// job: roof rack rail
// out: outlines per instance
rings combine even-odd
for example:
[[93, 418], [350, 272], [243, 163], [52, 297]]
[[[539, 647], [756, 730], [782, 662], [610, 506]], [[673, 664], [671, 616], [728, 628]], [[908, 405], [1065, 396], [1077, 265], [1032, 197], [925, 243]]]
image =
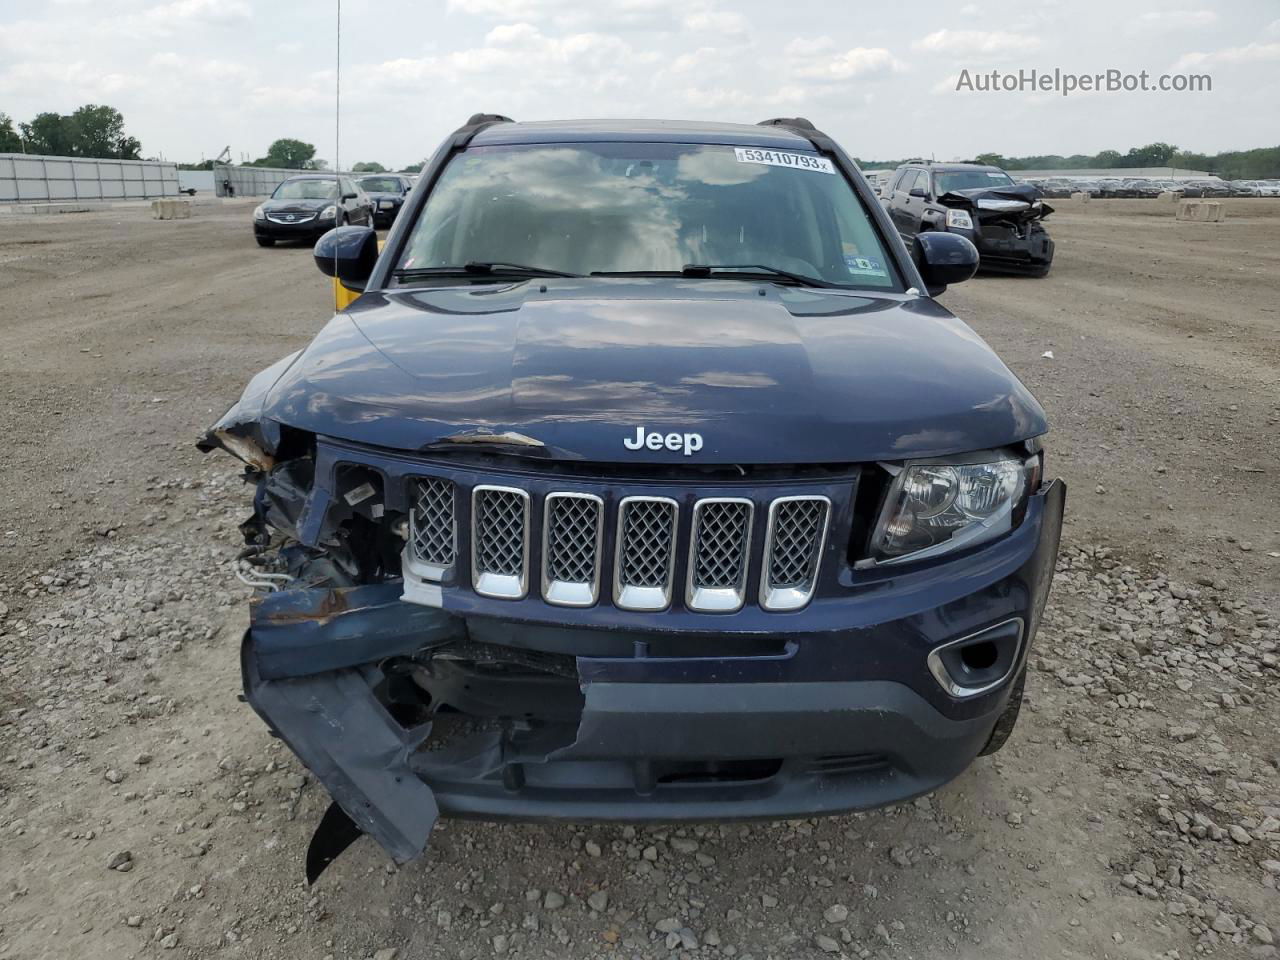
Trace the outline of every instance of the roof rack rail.
[[902, 165], [909, 164], [923, 164], [927, 165], [933, 162], [931, 159], [916, 157], [918, 158], [910, 158], [902, 161]]
[[482, 124], [486, 124], [506, 122], [514, 122], [512, 118], [502, 115], [496, 114], [476, 113], [469, 118], [464, 126], [476, 126]]
[[757, 125], [764, 126], [781, 126], [810, 131], [816, 131], [816, 127], [811, 121], [806, 118], [800, 117], [792, 118], [772, 118], [758, 122]]

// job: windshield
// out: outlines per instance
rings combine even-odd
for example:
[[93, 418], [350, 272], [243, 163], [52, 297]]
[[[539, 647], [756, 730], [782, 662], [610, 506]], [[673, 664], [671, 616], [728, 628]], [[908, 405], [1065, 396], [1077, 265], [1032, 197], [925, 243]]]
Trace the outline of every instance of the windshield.
[[272, 195], [273, 199], [293, 200], [310, 199], [322, 200], [328, 198], [336, 189], [336, 180], [330, 179], [309, 179], [288, 180], [280, 184]]
[[939, 172], [935, 174], [938, 195], [957, 190], [1007, 187], [1013, 185], [1012, 179], [1005, 173], [998, 171], [983, 171]]
[[401, 192], [401, 183], [399, 179], [394, 177], [363, 177], [357, 181], [365, 192], [397, 193]]
[[512, 263], [583, 275], [599, 272], [679, 272], [686, 265], [760, 265], [804, 275], [832, 285], [900, 289], [877, 232], [849, 183], [829, 161], [814, 154], [714, 145], [650, 143], [590, 143], [586, 144], [473, 147], [452, 160], [441, 176], [411, 233], [397, 267], [404, 269], [462, 266], [469, 262]]

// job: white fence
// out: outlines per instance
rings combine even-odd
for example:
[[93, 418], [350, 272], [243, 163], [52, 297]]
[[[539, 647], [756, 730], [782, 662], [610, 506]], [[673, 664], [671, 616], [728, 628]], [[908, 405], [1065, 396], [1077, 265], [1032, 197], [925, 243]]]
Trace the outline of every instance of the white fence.
[[213, 168], [214, 189], [217, 197], [238, 197], [269, 196], [281, 182], [290, 177], [311, 173], [347, 176], [357, 176], [348, 172], [323, 170], [319, 171], [217, 164]]
[[164, 162], [74, 158], [17, 154], [0, 154], [0, 203], [90, 200], [142, 199], [177, 196], [179, 188], [176, 164]]

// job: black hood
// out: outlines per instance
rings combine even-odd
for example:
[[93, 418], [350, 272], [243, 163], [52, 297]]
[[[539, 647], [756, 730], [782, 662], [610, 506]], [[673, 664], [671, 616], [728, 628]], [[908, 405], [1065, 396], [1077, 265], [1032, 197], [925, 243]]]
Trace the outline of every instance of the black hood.
[[336, 203], [336, 198], [330, 197], [323, 199], [268, 199], [262, 205], [265, 211], [273, 213], [303, 212], [308, 213], [318, 213], [326, 207]]
[[1017, 184], [1007, 186], [974, 188], [950, 191], [937, 197], [940, 203], [950, 207], [970, 210], [985, 218], [991, 216], [1011, 216], [1024, 219], [1046, 218], [1054, 209], [1040, 202], [1044, 193], [1032, 184]]
[[1045, 432], [1044, 413], [1025, 388], [973, 331], [929, 299], [902, 295], [864, 296], [728, 280], [555, 280], [367, 294], [326, 326], [306, 350], [260, 375], [218, 427], [260, 420], [393, 449], [420, 450], [465, 433], [517, 433], [543, 446], [509, 451], [594, 461], [690, 463], [684, 450], [623, 447], [638, 431], [702, 435], [698, 463], [807, 463], [865, 461], [951, 453], [1007, 445]]

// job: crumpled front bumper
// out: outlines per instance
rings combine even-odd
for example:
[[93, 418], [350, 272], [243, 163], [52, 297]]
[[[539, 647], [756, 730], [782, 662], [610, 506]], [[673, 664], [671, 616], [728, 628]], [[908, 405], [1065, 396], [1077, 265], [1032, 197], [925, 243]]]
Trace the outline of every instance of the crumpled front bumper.
[[[396, 709], [394, 690], [433, 648], [504, 644], [528, 657], [549, 656], [546, 629], [465, 616], [402, 601], [398, 582], [338, 590], [292, 590], [269, 595], [257, 604], [241, 650], [248, 702], [311, 770], [361, 831], [372, 836], [399, 862], [421, 854], [437, 816], [589, 820], [666, 820], [794, 817], [871, 808], [937, 789], [963, 771], [984, 747], [1024, 665], [1049, 589], [1060, 535], [1065, 489], [1056, 481], [1032, 496], [1025, 522], [1011, 535], [971, 556], [905, 574], [867, 600], [887, 615], [881, 622], [806, 634], [802, 614], [791, 616], [776, 647], [746, 655], [649, 656], [644, 641], [635, 642], [634, 656], [621, 656], [594, 631], [567, 626], [554, 632], [557, 656], [572, 663], [576, 708], [538, 721], [536, 694], [527, 718], [431, 747], [432, 718], [408, 718]], [[1020, 625], [1015, 662], [1001, 681], [979, 695], [957, 700], [940, 687], [927, 666], [928, 655], [956, 638], [1015, 621]]]

